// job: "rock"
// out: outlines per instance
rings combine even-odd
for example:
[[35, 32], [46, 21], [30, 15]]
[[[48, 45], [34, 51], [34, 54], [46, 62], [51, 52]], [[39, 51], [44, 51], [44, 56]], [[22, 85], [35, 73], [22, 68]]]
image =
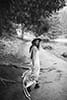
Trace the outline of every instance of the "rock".
[[64, 56], [62, 57], [67, 58], [67, 52], [65, 52], [60, 56]]
[[54, 49], [50, 46], [46, 46], [44, 47], [43, 48], [43, 49], [47, 49], [51, 50]]

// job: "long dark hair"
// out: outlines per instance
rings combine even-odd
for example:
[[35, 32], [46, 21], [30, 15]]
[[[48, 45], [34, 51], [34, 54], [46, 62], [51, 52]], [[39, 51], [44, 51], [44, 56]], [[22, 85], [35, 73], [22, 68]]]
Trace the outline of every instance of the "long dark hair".
[[[40, 44], [41, 40], [40, 38], [37, 38], [32, 41], [32, 45], [30, 47], [29, 52], [31, 52], [32, 47], [35, 46], [39, 49]], [[38, 39], [39, 41], [38, 45], [36, 45], [36, 42]]]

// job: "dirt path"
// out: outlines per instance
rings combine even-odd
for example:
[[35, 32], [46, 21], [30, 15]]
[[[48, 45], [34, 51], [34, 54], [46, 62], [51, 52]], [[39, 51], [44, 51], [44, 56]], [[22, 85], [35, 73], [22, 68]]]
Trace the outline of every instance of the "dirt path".
[[39, 77], [40, 84], [40, 88], [36, 90], [34, 90], [31, 92], [32, 100], [67, 100], [67, 62], [66, 62], [63, 60], [59, 58], [58, 58], [54, 55], [53, 55], [50, 53], [42, 49], [41, 48], [40, 54], [41, 66], [40, 79]]

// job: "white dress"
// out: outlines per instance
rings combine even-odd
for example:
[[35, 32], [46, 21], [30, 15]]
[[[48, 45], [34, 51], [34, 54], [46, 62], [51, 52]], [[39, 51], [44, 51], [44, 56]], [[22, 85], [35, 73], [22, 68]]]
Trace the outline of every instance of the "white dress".
[[32, 75], [34, 79], [34, 80], [38, 80], [39, 76], [40, 69], [40, 65], [39, 54], [39, 49], [38, 51], [37, 47], [33, 47], [32, 49], [33, 51], [32, 64]]

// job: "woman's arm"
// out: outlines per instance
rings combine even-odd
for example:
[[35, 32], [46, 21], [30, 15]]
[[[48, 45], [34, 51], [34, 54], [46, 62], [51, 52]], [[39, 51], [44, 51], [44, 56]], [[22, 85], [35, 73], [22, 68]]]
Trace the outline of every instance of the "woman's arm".
[[34, 65], [35, 64], [36, 56], [37, 48], [34, 46], [32, 49], [32, 54], [33, 52], [32, 57], [32, 64]]

